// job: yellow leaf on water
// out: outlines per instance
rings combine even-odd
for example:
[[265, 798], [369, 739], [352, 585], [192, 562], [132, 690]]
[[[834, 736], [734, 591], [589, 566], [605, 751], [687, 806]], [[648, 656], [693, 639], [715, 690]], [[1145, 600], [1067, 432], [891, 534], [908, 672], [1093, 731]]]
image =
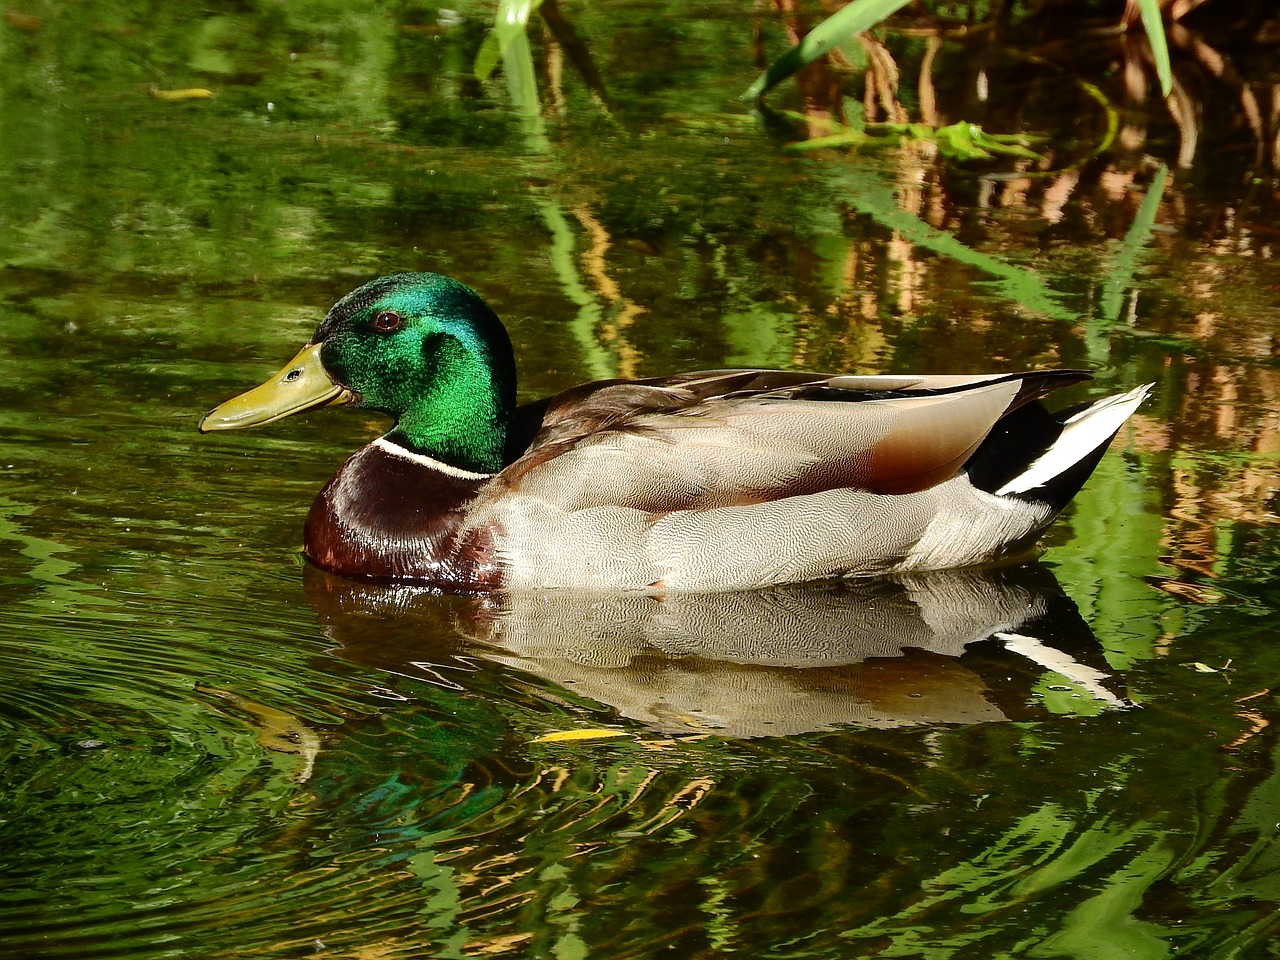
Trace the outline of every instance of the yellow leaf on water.
[[189, 88], [169, 90], [161, 90], [153, 86], [150, 91], [152, 96], [157, 99], [171, 101], [175, 101], [195, 99], [210, 99], [215, 96], [214, 92], [205, 88]]
[[531, 742], [540, 743], [578, 741], [605, 739], [627, 736], [626, 731], [605, 729], [574, 729], [548, 733], [536, 738]]
[[1205, 673], [1216, 673], [1220, 671], [1201, 662], [1192, 662], [1188, 665], [1198, 672]]

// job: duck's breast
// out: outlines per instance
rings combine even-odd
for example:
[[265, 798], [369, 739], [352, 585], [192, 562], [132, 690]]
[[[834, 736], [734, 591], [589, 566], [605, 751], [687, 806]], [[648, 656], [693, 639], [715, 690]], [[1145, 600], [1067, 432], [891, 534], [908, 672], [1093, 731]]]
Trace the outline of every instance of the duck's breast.
[[454, 590], [491, 590], [501, 587], [503, 571], [495, 552], [495, 531], [485, 525], [461, 530], [467, 505], [489, 477], [458, 470], [380, 439], [361, 449], [348, 460], [314, 501], [304, 529], [304, 552], [316, 565], [349, 576], [415, 581]]

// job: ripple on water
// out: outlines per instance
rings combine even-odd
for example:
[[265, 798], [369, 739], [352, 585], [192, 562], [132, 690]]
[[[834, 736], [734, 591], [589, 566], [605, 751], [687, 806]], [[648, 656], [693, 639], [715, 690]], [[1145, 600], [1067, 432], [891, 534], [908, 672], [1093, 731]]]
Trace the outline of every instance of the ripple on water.
[[94, 573], [92, 587], [81, 582], [75, 552], [23, 532], [21, 551], [0, 569], [0, 600], [9, 601], [0, 650], [5, 666], [0, 695], [0, 955], [84, 957], [180, 954], [195, 948], [203, 957], [290, 942], [294, 914], [345, 901], [352, 874], [341, 876], [310, 835], [317, 824], [311, 779], [324, 736], [339, 723], [367, 718], [378, 709], [365, 673], [326, 655], [313, 617], [288, 610], [288, 580], [226, 571], [226, 581], [199, 581], [170, 564], [142, 590], [134, 567]]

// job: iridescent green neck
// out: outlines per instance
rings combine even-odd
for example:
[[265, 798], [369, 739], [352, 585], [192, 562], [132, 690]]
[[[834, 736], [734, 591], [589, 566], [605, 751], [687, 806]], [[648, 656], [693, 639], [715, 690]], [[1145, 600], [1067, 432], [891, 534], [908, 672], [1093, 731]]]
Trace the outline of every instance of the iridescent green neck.
[[402, 273], [380, 278], [353, 291], [333, 306], [312, 341], [321, 345], [320, 359], [329, 377], [352, 393], [357, 405], [387, 413], [397, 421], [385, 438], [410, 450], [467, 471], [493, 474], [503, 468], [508, 429], [515, 410], [515, 362], [509, 337], [495, 314], [473, 290], [450, 278], [428, 273]]
[[387, 438], [409, 449], [465, 470], [483, 473], [495, 473], [503, 468], [508, 428], [513, 410], [514, 382], [507, 382], [507, 371], [494, 368], [487, 357], [477, 354], [452, 337], [443, 337], [433, 357], [435, 362], [429, 389], [402, 412]]

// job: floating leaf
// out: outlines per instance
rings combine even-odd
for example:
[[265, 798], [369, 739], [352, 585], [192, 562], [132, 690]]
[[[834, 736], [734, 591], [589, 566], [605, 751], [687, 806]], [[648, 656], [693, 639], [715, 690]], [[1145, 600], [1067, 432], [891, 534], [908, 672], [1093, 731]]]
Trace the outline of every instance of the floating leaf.
[[1035, 160], [1041, 158], [1016, 139], [1008, 136], [986, 134], [978, 125], [962, 121], [933, 130], [933, 137], [943, 155], [960, 160], [988, 159], [1000, 154]]
[[171, 101], [177, 101], [197, 99], [212, 99], [215, 95], [213, 91], [205, 88], [188, 88], [169, 90], [162, 90], [152, 86], [150, 92], [152, 97], [160, 100]]
[[1032, 138], [1022, 136], [988, 134], [975, 124], [962, 121], [947, 126], [936, 128], [920, 123], [877, 123], [861, 125], [856, 128], [842, 128], [835, 124], [831, 135], [814, 138], [788, 145], [788, 149], [802, 151], [830, 148], [893, 144], [905, 139], [935, 143], [944, 156], [961, 161], [992, 159], [998, 154], [1036, 160], [1041, 157], [1026, 146]]
[[535, 738], [532, 742], [537, 743], [555, 743], [606, 739], [627, 736], [626, 731], [596, 728], [585, 728], [552, 732]]

